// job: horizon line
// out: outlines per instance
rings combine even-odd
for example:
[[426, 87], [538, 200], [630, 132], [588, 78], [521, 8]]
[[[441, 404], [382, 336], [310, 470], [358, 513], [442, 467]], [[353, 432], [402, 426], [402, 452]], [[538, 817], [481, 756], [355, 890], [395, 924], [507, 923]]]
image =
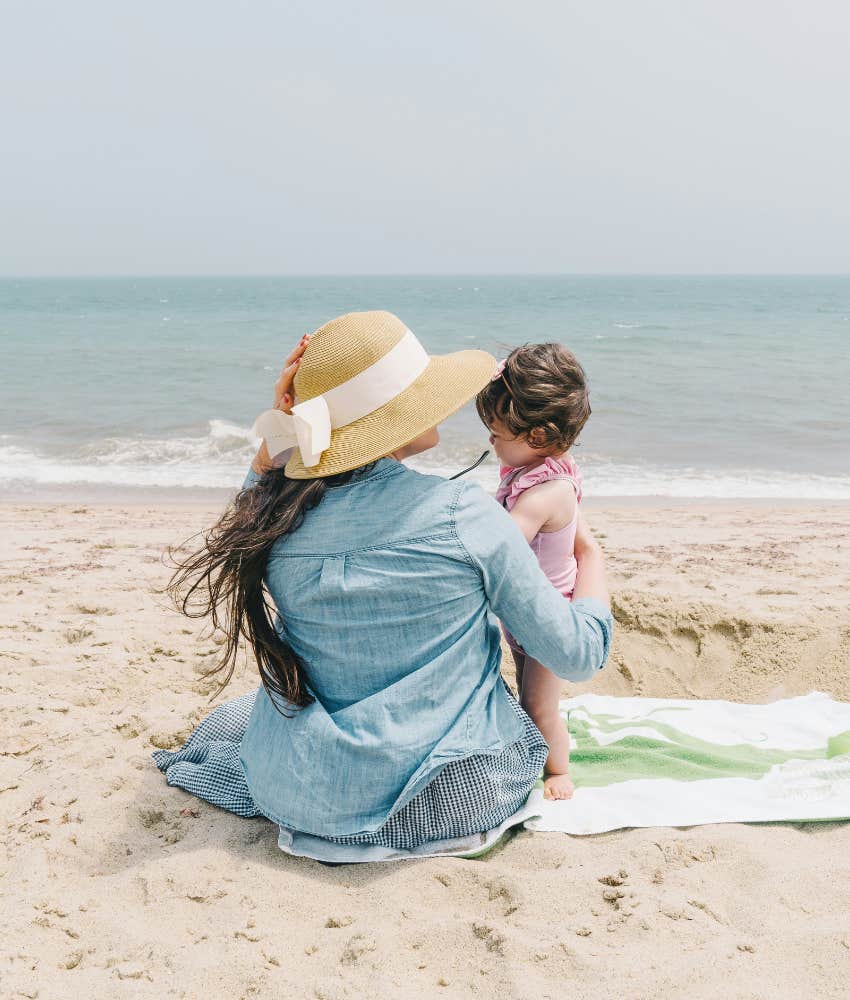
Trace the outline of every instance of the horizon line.
[[714, 272], [686, 271], [584, 271], [557, 272], [507, 271], [475, 272], [471, 271], [441, 272], [416, 271], [404, 272], [191, 272], [169, 273], [144, 272], [88, 273], [63, 274], [51, 273], [0, 274], [0, 281], [30, 280], [117, 280], [140, 279], [174, 280], [197, 279], [261, 279], [422, 278], [751, 278], [784, 278], [828, 277], [839, 278], [850, 277], [850, 272], [830, 271], [743, 271]]

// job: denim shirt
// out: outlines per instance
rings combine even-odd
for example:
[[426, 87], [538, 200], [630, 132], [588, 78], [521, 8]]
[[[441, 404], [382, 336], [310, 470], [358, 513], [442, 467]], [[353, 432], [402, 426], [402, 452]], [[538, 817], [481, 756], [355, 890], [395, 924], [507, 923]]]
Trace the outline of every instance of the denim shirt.
[[280, 704], [292, 717], [280, 715], [265, 689], [260, 690], [241, 748], [241, 760], [250, 790], [260, 811], [283, 826], [324, 838], [374, 831], [424, 788], [449, 761], [475, 754], [498, 754], [522, 736], [522, 727], [500, 678], [500, 633], [497, 619], [501, 619], [529, 654], [565, 680], [584, 681], [592, 678], [607, 660], [612, 628], [610, 611], [592, 599], [566, 600], [551, 585], [513, 519], [478, 486], [421, 474], [392, 459], [381, 459], [347, 484], [329, 489], [320, 504], [307, 512], [300, 527], [274, 544], [267, 566], [266, 586], [280, 613], [279, 630], [303, 665], [313, 703], [299, 710]]

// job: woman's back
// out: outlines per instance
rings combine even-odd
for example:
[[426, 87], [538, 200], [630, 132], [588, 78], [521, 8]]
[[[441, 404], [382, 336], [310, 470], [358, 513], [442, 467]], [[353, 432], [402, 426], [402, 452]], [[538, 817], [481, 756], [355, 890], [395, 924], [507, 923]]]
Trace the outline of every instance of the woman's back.
[[386, 692], [389, 701], [403, 697], [403, 692], [387, 690], [413, 674], [430, 669], [444, 654], [452, 655], [452, 684], [473, 682], [463, 668], [465, 647], [474, 644], [477, 674], [486, 668], [481, 656], [482, 627], [470, 629], [484, 601], [481, 581], [458, 543], [454, 520], [455, 505], [464, 485], [419, 474], [387, 458], [348, 485], [328, 490], [321, 504], [307, 513], [301, 527], [275, 544], [265, 579], [283, 620], [286, 639], [304, 666], [310, 687], [328, 712], [336, 714], [366, 699]]
[[[315, 702], [285, 720], [262, 691], [241, 754], [253, 794], [264, 813], [295, 829], [333, 837], [375, 828], [429, 781], [437, 767], [474, 750], [506, 746], [520, 738], [522, 728], [499, 680], [500, 645], [497, 630], [489, 619], [482, 579], [459, 538], [456, 513], [465, 485], [419, 474], [399, 463], [385, 458], [349, 484], [329, 490], [320, 504], [307, 513], [301, 527], [275, 544], [265, 580], [281, 616], [283, 635], [302, 665]], [[304, 785], [304, 795], [269, 780], [277, 767], [294, 770]]]
[[[346, 485], [328, 490], [322, 502], [306, 514], [302, 525], [275, 545], [266, 574], [267, 586], [280, 612], [284, 637], [302, 663], [314, 702], [284, 718], [261, 690], [242, 748], [242, 762], [254, 799], [264, 814], [291, 828], [323, 836], [343, 836], [375, 828], [425, 786], [445, 763], [474, 753], [497, 752], [519, 739], [523, 729], [500, 678], [500, 640], [494, 611], [556, 668], [579, 679], [598, 670], [607, 649], [607, 609], [570, 605], [552, 589], [508, 514], [477, 487], [418, 474], [392, 459], [383, 459]], [[541, 635], [534, 623], [561, 616], [565, 628]], [[576, 626], [575, 617], [597, 621], [596, 632]], [[284, 783], [277, 780], [281, 772], [294, 776]]]

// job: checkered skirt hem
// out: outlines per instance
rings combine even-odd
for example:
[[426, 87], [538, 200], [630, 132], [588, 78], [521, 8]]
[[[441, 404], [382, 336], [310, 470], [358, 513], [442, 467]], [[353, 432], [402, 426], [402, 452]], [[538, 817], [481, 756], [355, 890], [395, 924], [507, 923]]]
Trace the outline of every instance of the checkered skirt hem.
[[[398, 850], [410, 850], [434, 841], [466, 836], [495, 828], [521, 807], [543, 769], [549, 748], [534, 723], [511, 695], [511, 703], [524, 725], [521, 739], [496, 755], [475, 755], [448, 763], [426, 787], [374, 832], [326, 839], [332, 843], [350, 845], [375, 845]], [[239, 758], [240, 746], [256, 697], [256, 690], [221, 705], [197, 727], [186, 743], [176, 751], [158, 750], [151, 756], [165, 776], [168, 783], [244, 818], [262, 815], [253, 801]]]

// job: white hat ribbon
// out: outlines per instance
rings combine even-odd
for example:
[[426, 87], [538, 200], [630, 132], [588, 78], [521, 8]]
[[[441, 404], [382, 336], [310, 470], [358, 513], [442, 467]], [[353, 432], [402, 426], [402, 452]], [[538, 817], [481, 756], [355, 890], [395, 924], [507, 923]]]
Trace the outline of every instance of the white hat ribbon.
[[274, 458], [286, 450], [298, 445], [304, 467], [311, 467], [319, 464], [323, 452], [330, 446], [331, 432], [375, 411], [403, 392], [423, 373], [431, 359], [412, 332], [408, 330], [395, 346], [382, 358], [349, 380], [321, 395], [295, 405], [289, 414], [277, 409], [266, 410], [254, 423], [254, 434], [265, 439], [270, 458]]
[[273, 459], [281, 453], [298, 445], [304, 466], [318, 465], [322, 452], [330, 446], [331, 424], [330, 414], [323, 397], [319, 396], [302, 403], [295, 405], [289, 414], [277, 409], [266, 410], [255, 422], [252, 433], [266, 441], [269, 456]]

